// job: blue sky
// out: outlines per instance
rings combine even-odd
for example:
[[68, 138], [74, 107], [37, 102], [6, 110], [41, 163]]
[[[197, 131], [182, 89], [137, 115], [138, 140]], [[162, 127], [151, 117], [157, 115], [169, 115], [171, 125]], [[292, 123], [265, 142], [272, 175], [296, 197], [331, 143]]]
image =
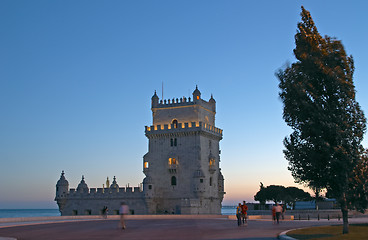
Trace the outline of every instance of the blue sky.
[[[301, 187], [294, 183], [282, 153], [282, 139], [291, 132], [282, 119], [282, 105], [278, 97], [278, 81], [274, 74], [280, 68], [293, 61], [294, 36], [302, 5], [310, 11], [320, 33], [341, 39], [348, 53], [354, 56], [356, 70], [354, 77], [358, 100], [366, 114], [368, 110], [367, 83], [368, 52], [366, 42], [368, 31], [365, 11], [368, 6], [367, 1], [297, 1], [293, 0], [273, 1], [33, 1], [19, 1], [1, 0], [0, 5], [0, 162], [0, 208], [57, 208], [54, 202], [55, 184], [64, 169], [71, 188], [77, 186], [83, 174], [89, 187], [101, 187], [108, 175], [111, 180], [116, 175], [119, 186], [137, 186], [144, 177], [142, 170], [142, 157], [147, 151], [148, 141], [144, 135], [144, 126], [152, 124], [150, 99], [156, 89], [161, 98], [161, 86], [164, 82], [164, 98], [189, 97], [197, 84], [204, 99], [209, 99], [212, 93], [217, 102], [216, 126], [224, 130], [224, 137], [221, 143], [221, 166], [225, 179], [225, 204], [232, 204], [242, 200], [252, 201], [261, 181], [265, 185], [276, 184]], [[367, 147], [368, 143], [366, 138], [362, 144]]]

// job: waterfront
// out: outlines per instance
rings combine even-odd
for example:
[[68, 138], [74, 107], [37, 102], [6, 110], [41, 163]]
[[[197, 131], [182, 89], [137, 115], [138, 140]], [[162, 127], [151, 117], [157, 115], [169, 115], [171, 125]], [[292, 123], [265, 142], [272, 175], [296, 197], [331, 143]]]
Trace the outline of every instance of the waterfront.
[[27, 217], [43, 217], [60, 216], [60, 213], [58, 209], [0, 209], [0, 218], [8, 218]]
[[[6, 218], [27, 217], [37, 217], [60, 216], [60, 213], [58, 209], [0, 209], [0, 218]], [[233, 206], [223, 206], [221, 212], [222, 215], [234, 215], [235, 213], [235, 207]]]

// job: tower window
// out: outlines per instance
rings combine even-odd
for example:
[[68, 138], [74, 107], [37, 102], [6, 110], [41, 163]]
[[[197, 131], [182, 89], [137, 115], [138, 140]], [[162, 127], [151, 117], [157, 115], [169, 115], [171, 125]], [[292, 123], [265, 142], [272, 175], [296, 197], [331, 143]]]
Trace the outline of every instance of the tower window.
[[177, 185], [177, 181], [175, 176], [172, 176], [171, 179], [171, 184], [172, 186], [176, 186]]
[[172, 147], [173, 146], [177, 146], [177, 138], [173, 138], [175, 139], [171, 138], [170, 141], [170, 146]]
[[172, 122], [174, 128], [177, 128], [178, 126], [178, 122], [175, 118]]
[[200, 179], [200, 183], [203, 183], [203, 179]]
[[146, 170], [149, 166], [149, 162], [145, 161], [147, 162], [144, 162], [144, 167]]
[[168, 164], [171, 165], [177, 165], [178, 163], [177, 159], [175, 158], [169, 158]]
[[209, 161], [209, 166], [212, 167], [215, 165], [215, 159], [211, 158]]
[[210, 177], [210, 183], [209, 181], [211, 187], [212, 185], [212, 177]]
[[148, 185], [148, 189], [152, 189], [152, 185]]

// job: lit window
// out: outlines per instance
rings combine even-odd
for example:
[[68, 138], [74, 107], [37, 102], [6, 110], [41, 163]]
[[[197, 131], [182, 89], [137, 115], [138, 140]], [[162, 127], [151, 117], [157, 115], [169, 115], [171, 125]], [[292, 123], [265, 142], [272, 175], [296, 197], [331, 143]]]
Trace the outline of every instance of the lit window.
[[197, 100], [199, 100], [199, 96], [197, 96]]
[[209, 164], [210, 166], [214, 166], [215, 164], [215, 159], [210, 159]]
[[148, 168], [149, 166], [149, 162], [144, 162], [144, 168]]
[[178, 163], [179, 162], [175, 159], [177, 158], [169, 158], [168, 164], [171, 165], [177, 165]]

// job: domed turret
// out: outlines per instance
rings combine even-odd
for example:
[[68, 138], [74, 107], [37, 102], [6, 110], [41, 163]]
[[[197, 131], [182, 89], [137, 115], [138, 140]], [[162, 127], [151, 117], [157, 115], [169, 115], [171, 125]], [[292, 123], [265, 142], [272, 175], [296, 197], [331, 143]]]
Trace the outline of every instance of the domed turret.
[[209, 101], [211, 103], [216, 103], [215, 99], [214, 99], [212, 94], [211, 93], [211, 97]]
[[86, 193], [88, 193], [89, 189], [87, 184], [85, 182], [84, 177], [82, 174], [82, 179], [77, 188], [77, 192]]
[[151, 103], [152, 107], [156, 107], [159, 103], [159, 98], [156, 93], [156, 90], [155, 92], [151, 99]]
[[67, 200], [67, 197], [69, 189], [69, 184], [64, 175], [64, 171], [62, 171], [61, 176], [56, 185], [56, 193], [55, 200], [57, 203], [59, 207], [59, 212], [60, 210], [61, 215], [63, 215], [63, 210]]
[[58, 181], [56, 186], [58, 187], [67, 186], [68, 188], [69, 184], [64, 175], [65, 174], [63, 170], [60, 177], [60, 179]]
[[198, 89], [198, 86], [196, 86], [196, 88], [193, 93], [193, 100], [195, 101], [200, 99], [201, 97], [201, 93]]
[[119, 187], [119, 186], [116, 181], [116, 177], [114, 175], [113, 181], [110, 187], [112, 189], [118, 189]]
[[66, 195], [68, 192], [69, 184], [64, 175], [64, 171], [62, 171], [60, 178], [57, 183], [56, 186], [56, 197], [55, 199], [66, 197]]

